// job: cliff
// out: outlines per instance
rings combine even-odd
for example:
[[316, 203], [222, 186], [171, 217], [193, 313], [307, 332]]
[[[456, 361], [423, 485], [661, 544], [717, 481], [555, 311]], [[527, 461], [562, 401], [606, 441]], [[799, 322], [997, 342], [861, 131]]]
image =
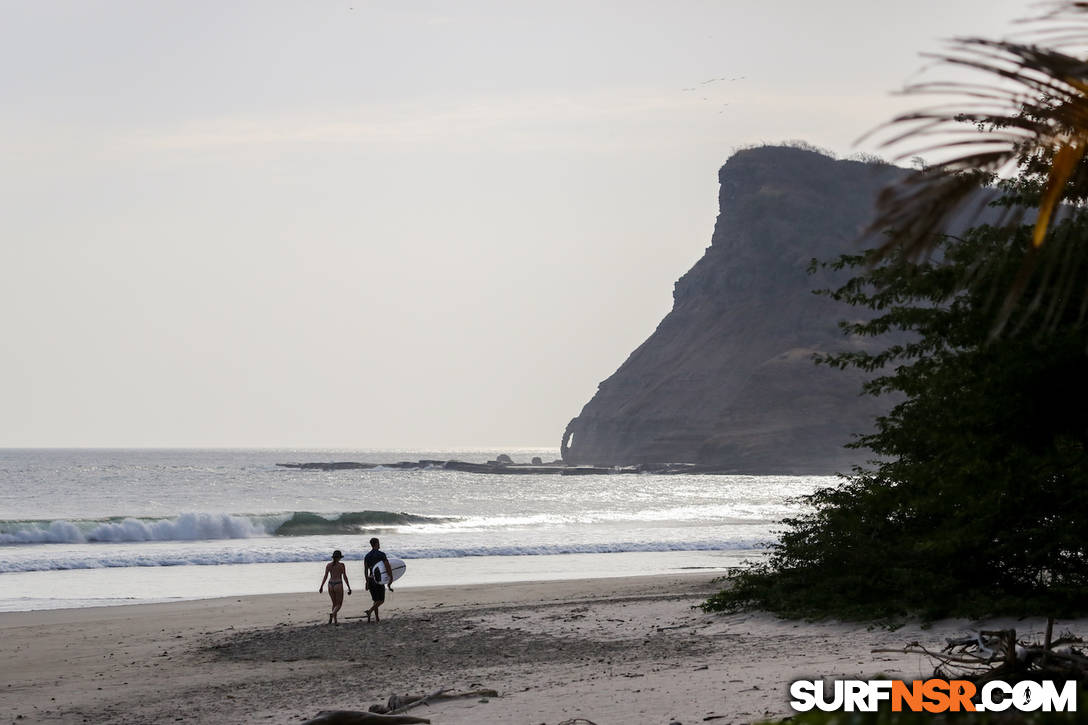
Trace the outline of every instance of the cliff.
[[871, 220], [875, 196], [883, 186], [908, 172], [891, 166], [833, 159], [811, 151], [784, 147], [764, 147], [737, 152], [720, 170], [720, 211], [709, 247], [702, 258], [675, 284], [673, 309], [595, 394], [568, 426], [562, 441], [566, 462], [620, 465], [655, 462], [691, 462], [739, 473], [764, 474], [782, 473], [813, 474], [845, 471], [866, 453], [843, 448], [855, 433], [868, 431], [887, 403], [860, 394], [861, 374], [814, 365], [811, 354], [870, 343], [844, 338], [836, 323], [860, 312], [810, 292], [846, 280], [826, 272], [807, 274], [810, 259], [828, 260], [860, 248], [856, 240]]

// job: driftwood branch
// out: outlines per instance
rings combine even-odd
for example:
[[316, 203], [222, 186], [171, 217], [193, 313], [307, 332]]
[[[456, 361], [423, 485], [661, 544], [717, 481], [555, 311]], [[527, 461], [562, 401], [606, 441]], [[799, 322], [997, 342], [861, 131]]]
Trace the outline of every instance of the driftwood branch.
[[993, 657], [986, 658], [969, 655], [955, 655], [942, 652], [935, 652], [919, 645], [909, 645], [903, 648], [880, 648], [871, 650], [871, 653], [887, 653], [920, 654], [930, 657], [943, 663], [950, 663], [974, 665], [986, 665], [995, 661]]
[[301, 725], [408, 725], [423, 724], [428, 725], [432, 722], [428, 719], [407, 715], [386, 715], [367, 712], [343, 710], [322, 711], [314, 718], [306, 721]]
[[937, 653], [914, 641], [901, 648], [882, 648], [870, 650], [874, 653], [922, 654], [935, 663], [935, 675], [945, 677], [959, 677], [973, 680], [976, 684], [998, 678], [1015, 681], [1045, 678], [1074, 679], [1088, 685], [1088, 656], [1071, 645], [1084, 641], [1070, 634], [1054, 639], [1053, 634], [1054, 619], [1048, 619], [1043, 642], [1035, 643], [1018, 640], [1016, 630], [1012, 629], [979, 631], [976, 635], [947, 639], [944, 648]]
[[449, 700], [473, 697], [487, 698], [498, 697], [497, 691], [490, 689], [481, 689], [459, 692], [450, 692], [448, 688], [439, 688], [427, 694], [414, 696], [408, 695], [401, 696], [393, 694], [385, 705], [373, 705], [369, 708], [371, 713], [395, 715], [416, 707], [440, 700]]
[[439, 688], [424, 696], [417, 698], [412, 698], [406, 701], [407, 698], [400, 698], [396, 695], [391, 696], [387, 705], [389, 714], [397, 714], [408, 710], [414, 707], [422, 705], [439, 696], [446, 692], [448, 688]]
[[1047, 651], [1040, 648], [1030, 648], [1024, 651], [1029, 654], [1044, 654], [1050, 658], [1063, 661], [1077, 665], [1081, 667], [1088, 668], [1088, 657], [1077, 655], [1072, 653], [1062, 652], [1058, 652], [1051, 650]]

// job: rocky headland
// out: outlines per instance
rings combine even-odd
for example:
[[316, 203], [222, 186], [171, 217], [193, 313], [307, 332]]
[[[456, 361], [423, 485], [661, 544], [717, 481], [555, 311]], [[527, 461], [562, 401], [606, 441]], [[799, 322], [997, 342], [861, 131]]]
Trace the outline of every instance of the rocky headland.
[[629, 465], [683, 461], [714, 471], [755, 474], [827, 474], [845, 470], [865, 457], [865, 453], [842, 447], [856, 434], [867, 432], [889, 403], [860, 394], [861, 374], [814, 365], [813, 353], [864, 347], [872, 341], [844, 338], [837, 323], [861, 312], [812, 293], [814, 289], [836, 286], [848, 277], [822, 270], [809, 274], [811, 259], [828, 260], [870, 245], [859, 239], [873, 218], [874, 202], [879, 190], [911, 172], [886, 164], [834, 159], [811, 150], [789, 147], [761, 147], [738, 152], [720, 169], [720, 210], [710, 244], [702, 258], [674, 285], [674, 306], [650, 337], [634, 351], [567, 426], [562, 441], [562, 456], [568, 464]]

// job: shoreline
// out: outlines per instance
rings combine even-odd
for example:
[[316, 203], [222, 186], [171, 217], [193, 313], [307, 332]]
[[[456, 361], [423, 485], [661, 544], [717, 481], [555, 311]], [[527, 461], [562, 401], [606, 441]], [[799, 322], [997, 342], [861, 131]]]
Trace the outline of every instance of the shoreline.
[[499, 697], [452, 700], [417, 708], [412, 713], [444, 725], [501, 722], [553, 725], [580, 716], [600, 725], [631, 723], [750, 722], [789, 715], [787, 684], [799, 678], [868, 676], [925, 677], [933, 667], [917, 655], [869, 654], [874, 647], [901, 647], [913, 639], [933, 643], [964, 631], [969, 622], [938, 622], [926, 629], [910, 624], [892, 633], [853, 623], [784, 621], [765, 614], [709, 615], [695, 607], [720, 587], [713, 573], [407, 588], [389, 595], [380, 625], [367, 624], [361, 614], [370, 599], [362, 589], [346, 599], [339, 628], [324, 624], [329, 600], [325, 594], [275, 594], [129, 606], [0, 613], [0, 718], [38, 723], [255, 722], [299, 722], [327, 709], [365, 710], [395, 694], [418, 694], [445, 687], [460, 691], [495, 689]]
[[[101, 606], [117, 606], [210, 599], [226, 596], [297, 594], [316, 590], [325, 559], [305, 562], [98, 568], [2, 573], [0, 579], [0, 612], [30, 611]], [[515, 582], [674, 574], [705, 571], [720, 574], [766, 554], [763, 549], [734, 549], [730, 550], [589, 553], [425, 558], [407, 559], [409, 574], [402, 582], [405, 590], [428, 586], [453, 586], [464, 583], [467, 570], [476, 584], [498, 584]], [[347, 561], [349, 581], [362, 580], [360, 556], [352, 552]]]

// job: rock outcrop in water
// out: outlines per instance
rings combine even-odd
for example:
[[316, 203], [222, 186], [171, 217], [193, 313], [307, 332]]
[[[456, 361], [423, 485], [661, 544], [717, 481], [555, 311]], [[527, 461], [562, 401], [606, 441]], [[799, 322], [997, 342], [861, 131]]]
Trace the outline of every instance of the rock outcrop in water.
[[468, 473], [505, 475], [600, 475], [649, 473], [665, 475], [699, 473], [726, 473], [715, 468], [688, 463], [648, 463], [626, 466], [569, 465], [559, 460], [547, 465], [538, 458], [534, 458], [532, 464], [520, 464], [512, 462], [509, 456], [500, 455], [497, 460], [479, 463], [454, 460], [442, 461], [435, 460], [403, 461], [392, 463], [379, 463], [343, 461], [291, 463], [276, 463], [278, 467], [310, 471], [369, 470], [377, 469], [392, 470], [435, 470], [458, 471]]
[[739, 473], [763, 474], [784, 473], [811, 474], [845, 471], [865, 453], [843, 448], [853, 434], [870, 430], [874, 419], [888, 404], [860, 394], [861, 374], [814, 365], [811, 354], [869, 344], [861, 340], [846, 340], [837, 326], [839, 320], [860, 315], [857, 310], [811, 293], [845, 279], [822, 271], [812, 276], [806, 271], [812, 258], [827, 260], [860, 248], [855, 241], [872, 219], [875, 196], [882, 187], [909, 172], [887, 165], [838, 160], [799, 148], [765, 147], [738, 152], [720, 170], [720, 210], [711, 242], [703, 257], [675, 284], [673, 309], [644, 343], [636, 349], [570, 423], [563, 437], [563, 459], [572, 464], [626, 465], [651, 462], [690, 462]]

